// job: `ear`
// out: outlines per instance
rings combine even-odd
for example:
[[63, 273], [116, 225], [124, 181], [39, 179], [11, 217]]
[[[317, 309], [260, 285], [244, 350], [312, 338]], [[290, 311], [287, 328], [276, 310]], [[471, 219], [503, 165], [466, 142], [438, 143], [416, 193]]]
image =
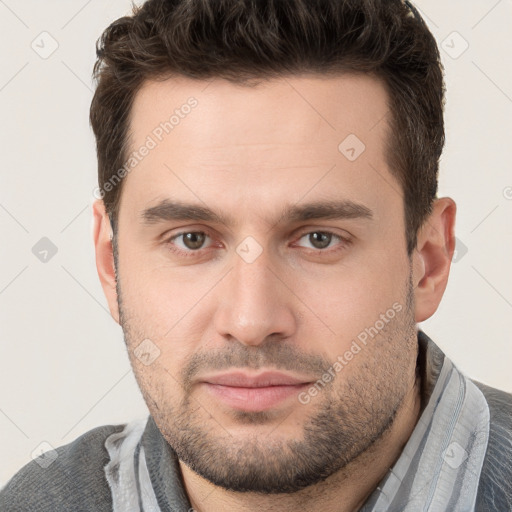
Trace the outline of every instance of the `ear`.
[[421, 322], [431, 317], [437, 309], [446, 288], [452, 259], [455, 248], [455, 237], [454, 233], [456, 212], [456, 204], [450, 197], [437, 199], [434, 203], [432, 212], [418, 232], [416, 249], [413, 254], [413, 279], [415, 299], [415, 322]]
[[104, 204], [102, 200], [96, 200], [93, 204], [93, 236], [95, 248], [96, 260], [96, 266], [100, 281], [109, 306], [110, 312], [115, 321], [119, 324], [119, 315], [116, 285], [116, 277], [113, 253], [112, 240], [112, 230], [109, 217], [106, 212]]

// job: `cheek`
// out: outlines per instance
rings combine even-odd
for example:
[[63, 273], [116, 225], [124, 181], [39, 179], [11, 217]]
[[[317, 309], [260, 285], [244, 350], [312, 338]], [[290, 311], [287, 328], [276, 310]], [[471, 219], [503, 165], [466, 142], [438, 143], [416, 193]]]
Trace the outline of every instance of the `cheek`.
[[408, 274], [408, 261], [402, 261], [396, 254], [391, 259], [383, 250], [381, 258], [375, 257], [360, 262], [352, 261], [350, 265], [326, 269], [313, 275], [305, 274], [295, 276], [294, 281], [306, 306], [319, 317], [336, 334], [329, 333], [338, 340], [350, 340], [366, 328], [374, 325], [381, 315], [398, 303], [405, 309], [405, 296]]
[[[208, 290], [207, 282], [204, 286], [199, 287], [175, 271], [162, 271], [156, 268], [151, 270], [129, 273], [126, 266], [120, 276], [123, 320], [123, 328], [135, 372], [143, 381], [145, 386], [151, 386], [161, 382], [167, 387], [176, 384], [180, 380], [179, 372], [185, 365], [187, 360], [202, 342], [205, 329], [205, 318], [212, 318], [210, 312], [205, 312], [200, 299]], [[150, 365], [145, 365], [137, 359], [137, 355], [142, 349], [144, 341], [149, 347], [150, 352], [154, 351], [158, 355]]]
[[138, 327], [144, 327], [146, 334], [151, 337], [163, 338], [172, 333], [173, 328], [178, 325], [186, 314], [197, 304], [208, 288], [208, 280], [194, 278], [193, 273], [174, 268], [164, 264], [150, 262], [150, 254], [145, 258], [138, 258], [133, 255], [122, 262], [120, 275], [122, 306], [129, 320], [137, 323]]
[[180, 387], [177, 383], [178, 377], [175, 373], [174, 369], [165, 367], [160, 360], [147, 367], [138, 366], [134, 367], [134, 373], [139, 387], [142, 393], [150, 412], [154, 417], [158, 417], [164, 411], [168, 411], [172, 408], [176, 408], [181, 398]]

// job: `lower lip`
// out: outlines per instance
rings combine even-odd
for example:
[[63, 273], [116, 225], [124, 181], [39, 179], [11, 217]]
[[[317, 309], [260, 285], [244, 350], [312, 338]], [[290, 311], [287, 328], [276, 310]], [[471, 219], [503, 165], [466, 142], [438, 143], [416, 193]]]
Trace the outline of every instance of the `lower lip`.
[[301, 391], [309, 386], [309, 384], [289, 385], [280, 385], [254, 388], [225, 386], [209, 383], [204, 383], [208, 391], [227, 405], [236, 409], [251, 412], [262, 411], [276, 406], [285, 400], [291, 397], [296, 397]]

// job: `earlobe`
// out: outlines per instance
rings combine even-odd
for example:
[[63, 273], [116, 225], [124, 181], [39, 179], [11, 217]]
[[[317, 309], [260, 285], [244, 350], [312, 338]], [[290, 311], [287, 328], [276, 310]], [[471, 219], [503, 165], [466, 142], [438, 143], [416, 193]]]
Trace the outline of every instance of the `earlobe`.
[[455, 248], [455, 239], [454, 232], [456, 212], [456, 204], [450, 197], [436, 199], [431, 214], [420, 229], [417, 238], [417, 246], [413, 254], [413, 280], [415, 299], [415, 322], [421, 322], [431, 317], [437, 309], [446, 288], [452, 259]]
[[105, 295], [109, 306], [110, 312], [115, 321], [119, 324], [119, 315], [116, 285], [116, 271], [114, 261], [112, 243], [112, 230], [109, 218], [102, 200], [96, 200], [93, 204], [93, 238], [95, 247], [96, 263], [97, 272]]

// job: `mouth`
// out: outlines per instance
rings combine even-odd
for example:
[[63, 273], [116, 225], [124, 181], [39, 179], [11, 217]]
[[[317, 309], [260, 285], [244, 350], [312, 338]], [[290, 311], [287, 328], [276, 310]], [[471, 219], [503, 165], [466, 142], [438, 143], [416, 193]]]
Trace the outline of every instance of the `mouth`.
[[303, 379], [278, 372], [264, 372], [256, 375], [238, 371], [201, 378], [201, 384], [213, 398], [232, 408], [248, 412], [255, 412], [267, 410], [277, 406], [285, 401], [295, 397], [312, 383], [311, 379]]

